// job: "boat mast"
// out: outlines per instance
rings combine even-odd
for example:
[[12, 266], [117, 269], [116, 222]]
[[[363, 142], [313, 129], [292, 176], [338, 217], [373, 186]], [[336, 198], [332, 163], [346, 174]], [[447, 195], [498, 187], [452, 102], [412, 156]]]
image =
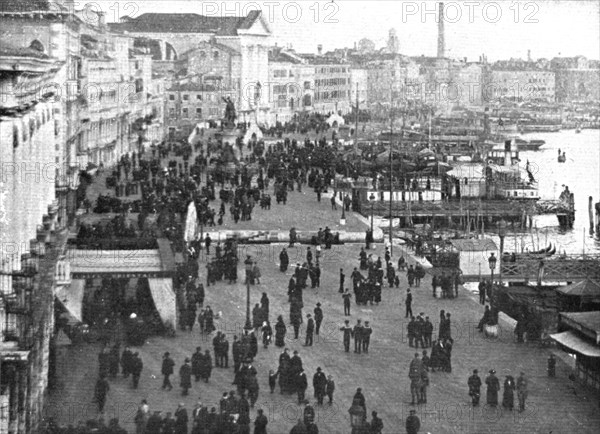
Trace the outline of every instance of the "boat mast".
[[390, 109], [390, 143], [389, 156], [390, 168], [389, 166], [390, 174], [390, 188], [389, 211], [390, 214], [389, 219], [389, 236], [390, 252], [390, 256], [393, 255], [393, 242], [392, 244], [393, 236], [393, 212], [392, 208], [393, 200], [392, 202], [393, 190], [393, 161], [392, 157], [393, 137], [393, 92], [392, 81], [390, 81], [390, 102], [391, 100]]

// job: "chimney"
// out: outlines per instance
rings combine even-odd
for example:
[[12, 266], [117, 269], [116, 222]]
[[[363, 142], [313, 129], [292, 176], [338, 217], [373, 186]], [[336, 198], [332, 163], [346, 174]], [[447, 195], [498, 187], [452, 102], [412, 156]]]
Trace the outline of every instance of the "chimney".
[[318, 54], [318, 55], [322, 55], [322, 51], [323, 47], [322, 44], [320, 44], [317, 46]]
[[444, 3], [440, 2], [439, 5], [438, 37], [437, 58], [445, 58], [445, 45], [444, 22]]

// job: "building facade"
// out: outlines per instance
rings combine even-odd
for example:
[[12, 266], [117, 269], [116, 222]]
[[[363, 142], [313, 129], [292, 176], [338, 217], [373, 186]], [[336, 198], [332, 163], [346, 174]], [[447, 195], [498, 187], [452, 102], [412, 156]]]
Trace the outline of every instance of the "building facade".
[[42, 95], [28, 90], [40, 87], [51, 87], [64, 63], [47, 55], [38, 43], [26, 48], [10, 45], [2, 41], [0, 47], [0, 233], [0, 433], [24, 433], [37, 432], [41, 419], [48, 382], [50, 342], [53, 331], [53, 276], [42, 273], [56, 266], [56, 256], [47, 255], [45, 243], [47, 234], [58, 226], [58, 202], [56, 198], [56, 180], [59, 169], [60, 120], [57, 108], [59, 104], [56, 92], [48, 91]]
[[269, 79], [268, 54], [271, 43], [271, 30], [268, 23], [260, 11], [252, 11], [245, 17], [223, 17], [203, 16], [195, 14], [163, 14], [147, 13], [135, 18], [124, 19], [119, 23], [112, 24], [111, 28], [118, 31], [127, 31], [129, 35], [161, 40], [173, 47], [175, 58], [190, 50], [197, 48], [199, 44], [211, 42], [224, 45], [238, 52], [241, 60], [232, 66], [231, 77], [240, 77], [236, 98], [239, 104], [236, 108], [240, 119], [246, 117], [248, 121], [253, 118], [260, 122], [265, 122], [270, 108], [268, 94], [263, 88]]

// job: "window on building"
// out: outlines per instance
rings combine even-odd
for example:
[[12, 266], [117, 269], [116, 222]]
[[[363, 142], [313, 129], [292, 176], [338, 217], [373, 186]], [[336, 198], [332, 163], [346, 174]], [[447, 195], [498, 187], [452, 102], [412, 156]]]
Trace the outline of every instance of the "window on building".
[[219, 51], [214, 51], [213, 56], [213, 57], [215, 60], [219, 59], [220, 55]]
[[175, 117], [175, 108], [170, 108], [169, 111], [169, 116], [171, 117]]
[[183, 108], [182, 111], [182, 117], [184, 118], [188, 118], [189, 116], [189, 109], [187, 108]]
[[311, 81], [305, 81], [304, 84], [304, 89], [306, 90], [310, 90], [311, 87], [310, 82]]
[[201, 118], [202, 116], [202, 109], [200, 108], [196, 108], [196, 118]]
[[189, 101], [189, 96], [188, 94], [184, 94], [183, 96], [183, 100], [185, 101]]
[[197, 94], [196, 97], [196, 98], [198, 101], [202, 101], [202, 99], [203, 99], [201, 94]]
[[169, 99], [170, 101], [174, 101], [175, 99], [175, 95], [173, 94], [169, 94]]

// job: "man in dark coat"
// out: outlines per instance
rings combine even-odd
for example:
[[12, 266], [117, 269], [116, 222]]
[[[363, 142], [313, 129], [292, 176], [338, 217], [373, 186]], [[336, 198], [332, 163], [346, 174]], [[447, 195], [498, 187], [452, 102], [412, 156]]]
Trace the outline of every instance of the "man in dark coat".
[[319, 405], [323, 405], [323, 400], [326, 393], [327, 379], [325, 375], [322, 371], [320, 367], [318, 367], [316, 372], [313, 377], [313, 387], [315, 396]]
[[131, 370], [130, 372], [132, 356], [133, 354], [129, 348], [130, 347], [125, 347], [123, 353], [122, 352], [120, 363], [121, 363], [122, 373], [124, 378], [128, 378], [128, 377], [131, 372]]
[[472, 406], [479, 406], [480, 394], [480, 390], [482, 383], [480, 378], [478, 375], [478, 369], [473, 370], [473, 375], [469, 377], [468, 382], [469, 391], [469, 395], [472, 399]]
[[372, 419], [370, 424], [371, 434], [381, 434], [382, 431], [384, 426], [383, 423], [382, 419], [378, 417], [378, 413], [376, 411], [372, 411]]
[[406, 428], [406, 433], [409, 434], [416, 434], [419, 432], [420, 428], [420, 420], [416, 415], [416, 410], [410, 410], [410, 415], [407, 417], [405, 426]]
[[302, 368], [295, 378], [295, 383], [298, 399], [298, 404], [304, 403], [305, 399], [305, 393], [308, 386], [306, 375]]
[[305, 346], [312, 346], [313, 344], [313, 340], [314, 328], [315, 326], [314, 321], [311, 316], [311, 314], [307, 314], [307, 324], [306, 331]]
[[176, 434], [187, 434], [188, 428], [188, 415], [187, 410], [184, 405], [184, 403], [180, 403], [177, 409], [174, 414], [176, 420], [175, 424]]
[[339, 292], [341, 293], [345, 292], [344, 291], [345, 275], [342, 268], [340, 268], [339, 279], [340, 283], [339, 284]]
[[316, 325], [315, 334], [319, 336], [320, 327], [323, 320], [323, 312], [321, 308], [321, 303], [317, 303], [315, 308], [314, 311], [314, 318]]
[[491, 406], [497, 406], [498, 402], [498, 393], [500, 389], [500, 384], [498, 379], [495, 375], [496, 371], [492, 369], [489, 372], [489, 374], [485, 381], [487, 388], [486, 396], [487, 400], [487, 404]]
[[297, 424], [294, 426], [290, 432], [290, 434], [308, 434], [307, 428], [302, 419], [299, 419]]
[[179, 374], [180, 378], [180, 386], [182, 389], [182, 396], [187, 396], [189, 388], [191, 388], [191, 377], [192, 373], [190, 363], [190, 359], [186, 358], [184, 364], [180, 368]]
[[143, 363], [138, 353], [137, 352], [133, 354], [132, 361], [132, 371], [133, 389], [137, 389], [142, 370], [143, 370]]
[[362, 348], [362, 344], [363, 330], [364, 328], [362, 324], [360, 319], [358, 319], [356, 324], [353, 329], [352, 334], [354, 338], [355, 347], [354, 352], [360, 354], [361, 354]]
[[161, 372], [164, 377], [163, 381], [162, 390], [168, 387], [170, 391], [172, 387], [169, 376], [173, 374], [174, 367], [175, 363], [170, 357], [170, 352], [165, 352], [163, 356], [162, 366], [161, 368]]
[[365, 321], [365, 324], [362, 331], [362, 350], [364, 353], [368, 353], [372, 331], [373, 331], [369, 323], [369, 321]]
[[413, 316], [412, 307], [412, 295], [410, 289], [409, 290], [408, 288], [406, 297], [405, 302], [406, 313], [405, 318], [408, 318]]
[[195, 381], [198, 382], [200, 379], [200, 369], [203, 356], [201, 351], [201, 347], [197, 347], [195, 352], [192, 356], [191, 361], [191, 365], [192, 373], [195, 377]]
[[254, 430], [254, 434], [267, 434], [267, 432], [266, 427], [268, 423], [268, 419], [263, 413], [263, 409], [258, 409], [257, 412], [258, 413], [254, 423], [255, 427]]

